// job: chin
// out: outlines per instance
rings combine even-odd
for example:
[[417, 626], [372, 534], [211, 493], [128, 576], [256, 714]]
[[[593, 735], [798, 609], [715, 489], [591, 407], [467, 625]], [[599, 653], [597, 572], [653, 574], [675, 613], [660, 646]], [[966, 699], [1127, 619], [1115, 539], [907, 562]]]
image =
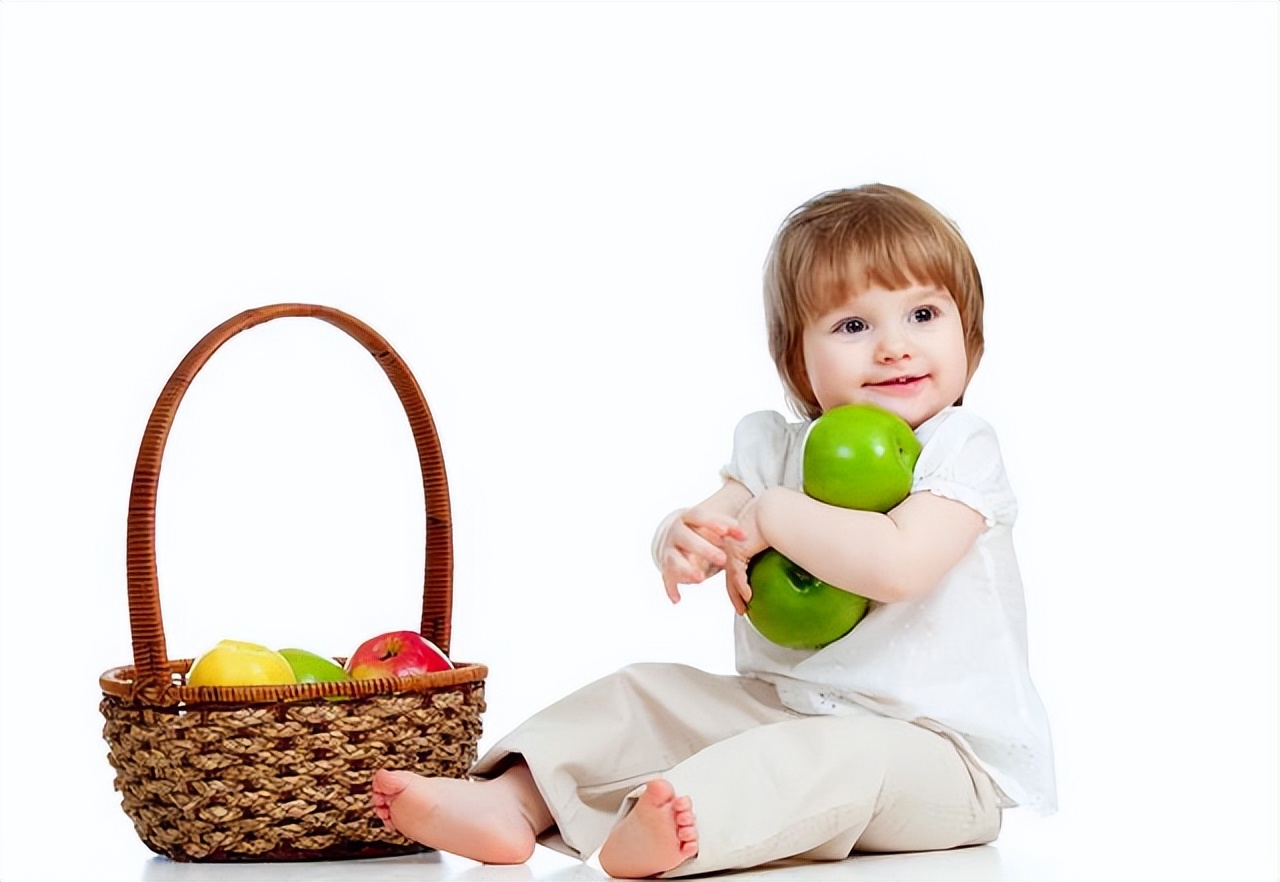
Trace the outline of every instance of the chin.
[[861, 397], [849, 403], [867, 404], [877, 406], [894, 414], [909, 424], [913, 429], [925, 419], [920, 416], [924, 409], [918, 404], [896, 397], [870, 395]]
[[871, 402], [878, 404], [896, 415], [906, 422], [914, 431], [922, 424], [940, 412], [945, 408], [921, 404], [914, 406], [908, 405], [901, 402], [891, 403]]
[[921, 424], [944, 409], [948, 405], [926, 400], [924, 396], [906, 396], [899, 394], [878, 394], [861, 388], [858, 393], [825, 403], [820, 401], [824, 413], [833, 408], [847, 404], [865, 404], [877, 406], [894, 414], [904, 421], [914, 430]]

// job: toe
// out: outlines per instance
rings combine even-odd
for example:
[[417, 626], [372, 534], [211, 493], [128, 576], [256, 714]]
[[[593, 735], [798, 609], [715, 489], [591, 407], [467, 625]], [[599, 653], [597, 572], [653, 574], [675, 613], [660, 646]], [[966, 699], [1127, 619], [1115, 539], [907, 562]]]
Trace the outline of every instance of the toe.
[[402, 773], [393, 772], [385, 770], [377, 770], [374, 775], [372, 785], [375, 793], [389, 799], [402, 792], [407, 787], [407, 782], [404, 778]]
[[674, 797], [674, 790], [671, 784], [660, 777], [649, 782], [640, 797], [641, 800], [655, 807], [659, 807], [670, 803]]

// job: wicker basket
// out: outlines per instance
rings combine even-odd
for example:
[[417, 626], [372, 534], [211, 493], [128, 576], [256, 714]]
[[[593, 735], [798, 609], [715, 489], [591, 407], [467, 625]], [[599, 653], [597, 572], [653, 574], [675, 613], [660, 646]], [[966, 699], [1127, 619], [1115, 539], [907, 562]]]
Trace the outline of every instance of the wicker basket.
[[476, 756], [487, 671], [483, 665], [458, 662], [455, 670], [418, 676], [276, 686], [196, 687], [185, 685], [192, 659], [168, 659], [158, 592], [155, 546], [155, 509], [161, 458], [176, 409], [197, 372], [221, 345], [240, 332], [276, 317], [311, 316], [331, 323], [361, 343], [384, 369], [405, 408], [418, 452], [426, 504], [426, 560], [420, 633], [449, 652], [452, 605], [452, 538], [448, 490], [441, 450], [429, 409], [411, 372], [382, 337], [359, 320], [331, 308], [305, 304], [280, 304], [245, 311], [213, 329], [191, 350], [167, 382], [149, 418], [134, 471], [128, 517], [127, 578], [134, 665], [111, 669], [100, 677], [104, 733], [124, 809], [145, 845], [177, 861], [281, 861], [377, 857], [421, 851], [425, 848], [384, 828], [372, 809], [369, 784], [376, 768], [402, 768], [433, 776], [465, 777]]

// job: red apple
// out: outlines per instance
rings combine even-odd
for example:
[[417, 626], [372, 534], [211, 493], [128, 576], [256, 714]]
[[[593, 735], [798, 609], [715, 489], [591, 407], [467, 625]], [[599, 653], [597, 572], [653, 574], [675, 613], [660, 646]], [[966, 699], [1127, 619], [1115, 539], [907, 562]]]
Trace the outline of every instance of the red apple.
[[434, 644], [414, 631], [393, 631], [376, 636], [362, 643], [346, 662], [346, 670], [352, 678], [361, 679], [384, 677], [402, 677], [454, 669], [448, 657]]

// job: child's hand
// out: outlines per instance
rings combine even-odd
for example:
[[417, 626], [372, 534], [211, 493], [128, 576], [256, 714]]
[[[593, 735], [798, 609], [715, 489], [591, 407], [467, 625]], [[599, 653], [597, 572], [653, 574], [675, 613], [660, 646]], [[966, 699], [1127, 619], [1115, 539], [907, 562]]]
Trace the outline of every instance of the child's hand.
[[737, 534], [726, 538], [722, 546], [725, 553], [726, 590], [737, 614], [745, 614], [752, 593], [747, 577], [747, 565], [754, 556], [769, 547], [760, 530], [759, 515], [762, 506], [766, 504], [771, 491], [765, 491], [762, 495], [751, 498], [740, 510], [737, 517], [738, 530]]
[[699, 584], [725, 567], [727, 559], [723, 544], [731, 537], [744, 536], [735, 520], [702, 506], [696, 506], [680, 513], [668, 528], [662, 538], [657, 555], [667, 596], [674, 604], [680, 601], [679, 584]]

